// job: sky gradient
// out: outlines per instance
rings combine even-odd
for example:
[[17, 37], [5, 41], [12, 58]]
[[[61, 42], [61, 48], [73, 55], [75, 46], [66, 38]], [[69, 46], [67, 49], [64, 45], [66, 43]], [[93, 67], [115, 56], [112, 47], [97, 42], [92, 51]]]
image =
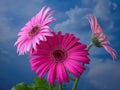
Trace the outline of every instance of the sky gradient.
[[[19, 56], [16, 52], [16, 47], [14, 47], [14, 44], [17, 39], [17, 34], [20, 30], [25, 24], [28, 21], [35, 15], [38, 13], [43, 6], [50, 6], [55, 12], [54, 16], [57, 20], [49, 26], [56, 32], [61, 31], [64, 33], [68, 32], [74, 34], [81, 39], [79, 41], [88, 45], [90, 41], [91, 36], [91, 32], [89, 23], [87, 19], [86, 20], [86, 15], [91, 14], [95, 15], [98, 19], [98, 21], [103, 29], [103, 31], [108, 37], [109, 42], [110, 40], [110, 44], [117, 52], [119, 57], [120, 54], [120, 43], [119, 39], [120, 33], [120, 1], [118, 0], [0, 0], [0, 90], [10, 90], [11, 87], [16, 84], [22, 82], [28, 83], [33, 83], [33, 79], [36, 75], [35, 72], [32, 72], [29, 62], [29, 57], [27, 54], [23, 56]], [[116, 60], [112, 60], [112, 57], [102, 48], [100, 48], [92, 47], [90, 51], [90, 56], [89, 56], [91, 60], [90, 64], [86, 66], [87, 68], [83, 75], [81, 77], [77, 90], [120, 90], [120, 60], [119, 58]], [[74, 82], [70, 82], [67, 86], [66, 90], [70, 90], [71, 86]]]

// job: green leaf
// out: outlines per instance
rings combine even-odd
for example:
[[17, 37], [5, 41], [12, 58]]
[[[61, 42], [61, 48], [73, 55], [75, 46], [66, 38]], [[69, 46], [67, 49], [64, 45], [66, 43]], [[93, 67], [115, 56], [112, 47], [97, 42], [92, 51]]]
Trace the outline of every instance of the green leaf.
[[[22, 82], [23, 83], [19, 83], [15, 86], [11, 88], [13, 89], [10, 90], [49, 90], [49, 84], [46, 80], [45, 78], [39, 79], [41, 78], [35, 77], [34, 79], [35, 83], [33, 84], [28, 84], [28, 85]], [[52, 90], [58, 90], [58, 86], [55, 84], [56, 85], [52, 86]], [[65, 87], [64, 85], [63, 90]]]
[[38, 88], [38, 90], [48, 90], [49, 86], [47, 82], [44, 78], [41, 79], [37, 77], [34, 78], [35, 84], [35, 88]]
[[37, 77], [34, 78], [35, 84], [42, 85], [47, 85], [47, 83], [45, 79], [43, 78], [41, 79]]
[[31, 89], [24, 83], [20, 83], [18, 84], [11, 89], [12, 90], [33, 90]]

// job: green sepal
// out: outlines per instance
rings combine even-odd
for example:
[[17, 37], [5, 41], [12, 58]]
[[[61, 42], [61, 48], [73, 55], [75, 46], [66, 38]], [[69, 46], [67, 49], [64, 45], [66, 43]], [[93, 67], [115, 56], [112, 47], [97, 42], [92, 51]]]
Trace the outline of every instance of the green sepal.
[[92, 43], [97, 47], [102, 47], [101, 44], [97, 38], [93, 35], [92, 36]]

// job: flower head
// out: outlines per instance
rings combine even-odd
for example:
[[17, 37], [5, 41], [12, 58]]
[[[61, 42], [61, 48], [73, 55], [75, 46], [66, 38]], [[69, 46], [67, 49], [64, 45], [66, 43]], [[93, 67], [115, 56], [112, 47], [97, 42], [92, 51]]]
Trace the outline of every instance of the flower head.
[[113, 59], [117, 58], [117, 54], [115, 50], [114, 49], [110, 47], [109, 41], [107, 40], [107, 36], [103, 34], [102, 28], [101, 27], [98, 23], [96, 17], [92, 15], [89, 15], [88, 18], [91, 28], [93, 34], [92, 38], [92, 42], [93, 42], [95, 46], [100, 47], [104, 47], [107, 52], [111, 55]]
[[36, 16], [32, 17], [32, 19], [26, 23], [26, 24], [21, 30], [18, 34], [19, 37], [15, 44], [16, 46], [17, 44], [17, 52], [19, 52], [19, 54], [23, 54], [28, 51], [31, 51], [32, 47], [34, 49], [36, 49], [36, 44], [40, 44], [39, 43], [40, 40], [44, 41], [46, 40], [46, 36], [51, 36], [52, 34], [51, 35], [51, 30], [48, 25], [54, 21], [56, 19], [51, 16], [51, 14], [52, 16], [54, 12], [53, 11], [49, 11], [51, 10], [50, 7], [43, 7], [41, 10]]
[[48, 72], [48, 74], [47, 78], [51, 85], [53, 85], [56, 78], [59, 84], [62, 82], [69, 82], [69, 80], [68, 71], [72, 73], [74, 76], [78, 78], [83, 72], [85, 70], [85, 66], [84, 68], [83, 64], [87, 64], [89, 63], [88, 52], [86, 49], [86, 45], [83, 44], [78, 42], [79, 40], [79, 38], [77, 38], [72, 34], [67, 33], [64, 35], [60, 34], [62, 33], [60, 32], [57, 34], [53, 32], [53, 36], [47, 36], [47, 41], [41, 41], [41, 42], [37, 47], [37, 51], [35, 51], [30, 55], [34, 57], [30, 60], [32, 70], [36, 70], [36, 72], [39, 76], [41, 79], [45, 73]]

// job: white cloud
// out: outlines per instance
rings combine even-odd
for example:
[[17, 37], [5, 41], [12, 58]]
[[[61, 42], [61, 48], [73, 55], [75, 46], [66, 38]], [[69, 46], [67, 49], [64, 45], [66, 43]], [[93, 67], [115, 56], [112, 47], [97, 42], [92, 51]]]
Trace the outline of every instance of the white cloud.
[[[3, 0], [2, 2], [1, 0], [0, 7], [0, 42], [7, 41], [5, 40], [15, 39], [13, 38], [17, 37], [17, 33], [23, 25], [25, 25], [26, 22], [34, 15], [38, 12], [39, 12], [40, 9], [42, 5], [43, 4], [39, 5], [39, 4], [44, 2], [40, 0], [39, 2], [39, 0], [33, 1], [28, 1], [30, 2], [22, 0], [20, 1], [13, 0], [7, 1], [8, 0]], [[18, 24], [14, 23], [17, 22], [18, 22]], [[22, 26], [21, 24], [22, 21]]]
[[86, 78], [88, 78], [90, 83], [97, 89], [95, 90], [120, 90], [120, 84], [119, 86], [120, 80], [120, 69], [119, 71], [120, 67], [120, 63], [118, 62], [113, 61], [111, 60], [107, 60], [103, 62], [102, 60], [95, 58], [94, 61], [93, 59], [89, 65], [90, 70], [89, 71], [86, 76]]
[[93, 12], [96, 16], [101, 18], [105, 20], [107, 19], [108, 20], [109, 19], [110, 11], [110, 1], [108, 0], [94, 0], [95, 4]]
[[[86, 21], [84, 17], [86, 16], [86, 15], [91, 13], [96, 16], [101, 19], [101, 21], [105, 23], [105, 26], [103, 23], [103, 26], [106, 30], [110, 30], [114, 28], [114, 22], [110, 19], [111, 13], [110, 9], [112, 8], [116, 9], [114, 8], [117, 8], [117, 4], [115, 3], [110, 2], [112, 1], [106, 0], [90, 0], [92, 1], [86, 0], [82, 0], [82, 4], [85, 5], [86, 5], [87, 3], [88, 7], [82, 7], [81, 8], [77, 6], [76, 7], [65, 12], [65, 14], [69, 17], [66, 20], [60, 23], [56, 24], [54, 28], [56, 32], [57, 31], [61, 31], [60, 30], [64, 32], [69, 32], [70, 30], [70, 32], [78, 34], [78, 31], [82, 30], [81, 31], [85, 30], [83, 29], [89, 26], [87, 26], [88, 24], [87, 19]], [[94, 6], [90, 7], [88, 6], [92, 5]], [[107, 23], [107, 27], [106, 25]]]
[[[93, 12], [97, 17], [103, 19], [101, 20], [111, 22], [108, 26], [107, 24], [107, 28], [112, 29], [110, 28], [114, 28], [113, 26], [114, 22], [109, 19], [110, 15], [110, 2], [108, 1], [103, 1], [105, 0], [100, 1], [96, 0], [96, 5], [95, 3], [94, 8], [81, 8], [77, 6], [74, 8], [69, 10], [64, 13], [69, 17], [66, 20], [60, 23], [56, 24], [54, 28], [56, 30], [54, 31], [70, 32], [80, 36], [83, 40], [84, 41], [86, 41], [90, 39], [90, 27], [88, 27], [88, 23], [87, 20], [83, 19], [88, 13]], [[115, 70], [117, 70], [120, 69], [120, 64], [118, 64], [112, 61], [108, 60], [103, 63], [101, 60], [97, 59], [95, 59], [90, 65], [90, 69], [86, 77], [89, 78], [91, 84], [97, 88], [97, 90], [120, 90], [117, 88], [120, 88], [118, 84], [119, 84], [120, 76], [120, 72]], [[101, 55], [108, 53], [103, 53], [103, 49], [99, 49], [97, 50], [92, 50], [94, 54], [100, 55], [103, 54]], [[115, 8], [116, 8], [115, 4], [114, 7]], [[87, 3], [88, 5], [88, 2], [84, 2]]]
[[[65, 12], [65, 13], [68, 17], [69, 18], [64, 21], [55, 25], [54, 30], [57, 31], [61, 31], [65, 33], [66, 32], [74, 33], [75, 34], [81, 38], [81, 40], [85, 41], [89, 42], [89, 37], [87, 37], [85, 36], [90, 36], [90, 33], [88, 29], [88, 31], [85, 29], [89, 27], [87, 27], [88, 23], [87, 19], [85, 17], [90, 11], [90, 9], [88, 8], [79, 8], [77, 5], [75, 8], [71, 9], [70, 10]], [[88, 41], [86, 39], [88, 38]]]
[[12, 28], [9, 24], [8, 22], [10, 21], [7, 21], [7, 18], [1, 18], [0, 25], [0, 42], [3, 41], [8, 40], [12, 38], [14, 38], [18, 35], [17, 34], [15, 30], [16, 29], [18, 28]]
[[[55, 31], [69, 32], [72, 33], [76, 34], [77, 36], [81, 38], [81, 41], [85, 43], [89, 43], [90, 39], [91, 32], [90, 31], [90, 27], [88, 23], [87, 19], [85, 19], [85, 16], [90, 13], [95, 14], [98, 19], [98, 21], [101, 25], [106, 35], [108, 35], [110, 41], [113, 41], [114, 39], [114, 34], [110, 35], [112, 34], [110, 33], [113, 28], [114, 30], [114, 23], [115, 23], [113, 19], [110, 19], [112, 12], [110, 11], [112, 7], [113, 9], [117, 8], [117, 4], [112, 2], [108, 0], [90, 0], [92, 1], [86, 0], [82, 0], [82, 4], [85, 5], [83, 4], [90, 6], [88, 5], [93, 5], [92, 7], [88, 8], [81, 7], [81, 8], [77, 6], [76, 7], [65, 12], [65, 14], [69, 17], [66, 20], [55, 25], [55, 28], [54, 26]], [[95, 48], [91, 51], [93, 51], [92, 54], [93, 56], [94, 54], [101, 55], [108, 54], [105, 50], [100, 48], [101, 49], [96, 48]], [[97, 51], [95, 50], [97, 49]], [[92, 3], [89, 3], [90, 2]], [[103, 53], [104, 52], [106, 53]]]
[[91, 0], [81, 0], [82, 4], [85, 5], [91, 5], [89, 4], [94, 1]]
[[83, 25], [84, 27], [86, 23], [83, 22], [85, 22], [83, 18], [91, 11], [87, 8], [79, 8], [77, 5], [74, 9], [70, 9], [70, 10], [65, 12], [68, 17], [69, 18], [61, 23], [56, 24], [54, 29], [57, 31], [59, 30], [66, 31], [77, 31], [79, 27], [80, 30]]
[[7, 50], [3, 50], [3, 48], [0, 48], [0, 53], [7, 55], [8, 55], [9, 52]]

